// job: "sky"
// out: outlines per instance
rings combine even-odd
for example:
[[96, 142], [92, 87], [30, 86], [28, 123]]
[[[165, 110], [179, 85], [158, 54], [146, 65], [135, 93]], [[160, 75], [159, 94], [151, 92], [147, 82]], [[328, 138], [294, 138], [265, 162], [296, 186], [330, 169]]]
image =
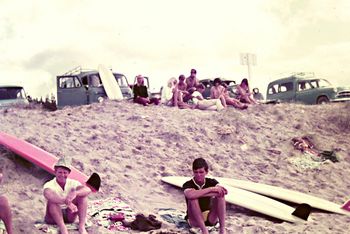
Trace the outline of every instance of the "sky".
[[256, 64], [250, 67], [250, 79], [251, 87], [258, 87], [264, 93], [269, 82], [293, 72], [314, 72], [317, 77], [325, 78], [335, 85], [350, 86], [350, 0], [221, 0], [212, 1], [194, 0], [74, 0], [32, 0], [28, 1], [16, 0], [0, 0], [0, 85], [14, 84], [23, 86], [28, 94], [34, 97], [44, 97], [51, 93], [56, 94], [56, 77], [78, 66], [88, 69], [96, 69], [101, 63], [117, 72], [125, 74], [132, 83], [135, 76], [141, 74], [150, 77], [151, 89], [158, 89], [172, 77], [177, 77], [181, 74], [188, 76], [191, 68], [196, 68], [198, 79], [221, 77], [233, 79], [240, 83], [242, 78], [248, 77], [248, 67], [240, 63], [240, 54], [245, 53], [256, 55]]

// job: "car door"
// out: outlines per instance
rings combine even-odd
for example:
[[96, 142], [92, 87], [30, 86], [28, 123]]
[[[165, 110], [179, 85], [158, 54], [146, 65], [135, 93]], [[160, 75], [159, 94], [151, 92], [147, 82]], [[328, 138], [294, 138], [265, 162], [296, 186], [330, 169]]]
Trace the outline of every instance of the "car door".
[[319, 90], [309, 81], [299, 81], [297, 85], [296, 98], [296, 102], [300, 102], [306, 104], [316, 104], [317, 99], [319, 94]]
[[78, 77], [72, 76], [69, 76], [65, 77], [58, 77], [57, 80], [57, 98], [58, 106], [70, 106], [87, 104], [87, 95], [86, 90], [82, 85]]
[[294, 85], [293, 81], [284, 81], [286, 82], [278, 83], [274, 84], [269, 86], [267, 93], [267, 99], [270, 100], [278, 100], [284, 102], [290, 102], [295, 101], [295, 96]]
[[94, 74], [91, 74], [88, 76], [82, 78], [82, 79], [84, 78], [88, 80], [88, 89], [87, 87], [88, 103], [91, 104], [89, 103], [99, 102], [99, 100], [101, 97], [105, 99], [107, 96], [107, 95], [103, 86], [102, 83], [101, 79], [98, 73]]

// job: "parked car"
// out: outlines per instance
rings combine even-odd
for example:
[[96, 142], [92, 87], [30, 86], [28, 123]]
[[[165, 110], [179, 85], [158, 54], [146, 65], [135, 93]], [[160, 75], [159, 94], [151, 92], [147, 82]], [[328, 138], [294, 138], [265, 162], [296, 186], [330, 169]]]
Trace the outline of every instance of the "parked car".
[[[80, 67], [78, 67], [64, 74], [57, 77], [57, 103], [58, 107], [79, 105], [88, 104], [101, 101], [107, 97], [107, 95], [103, 87], [99, 73], [97, 70], [85, 70]], [[132, 98], [132, 92], [129, 86], [127, 78], [122, 74], [113, 72], [113, 74], [118, 83], [124, 98], [124, 99], [128, 99]]]
[[[209, 99], [210, 97], [210, 92], [212, 85], [213, 87], [213, 82], [215, 78], [213, 79], [205, 79], [199, 80], [199, 83], [203, 84], [205, 87], [205, 89], [203, 93], [202, 94], [204, 98]], [[237, 85], [235, 81], [231, 79], [219, 78], [223, 81], [222, 82], [227, 84], [228, 86], [229, 95], [234, 98], [236, 98], [236, 89]]]
[[22, 86], [0, 86], [0, 108], [3, 107], [7, 107], [13, 105], [26, 105], [29, 103], [27, 99], [26, 94]]
[[267, 88], [267, 100], [276, 100], [282, 102], [298, 102], [306, 104], [322, 104], [330, 102], [350, 101], [350, 88], [341, 87], [337, 87], [332, 86], [330, 82], [325, 79], [318, 78], [312, 77], [314, 76], [309, 77], [297, 74], [284, 78], [276, 80], [270, 83]]

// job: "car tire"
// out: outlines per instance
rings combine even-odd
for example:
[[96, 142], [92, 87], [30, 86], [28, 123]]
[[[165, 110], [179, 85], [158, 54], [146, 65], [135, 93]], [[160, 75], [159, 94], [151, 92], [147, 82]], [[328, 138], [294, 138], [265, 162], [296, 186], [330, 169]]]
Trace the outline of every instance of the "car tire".
[[328, 97], [324, 96], [321, 96], [317, 98], [317, 104], [325, 104], [329, 103], [329, 101]]

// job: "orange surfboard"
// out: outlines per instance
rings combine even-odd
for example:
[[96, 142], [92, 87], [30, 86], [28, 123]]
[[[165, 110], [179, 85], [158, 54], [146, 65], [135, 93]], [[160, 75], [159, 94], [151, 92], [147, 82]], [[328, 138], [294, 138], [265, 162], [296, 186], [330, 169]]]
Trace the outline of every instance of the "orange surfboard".
[[[54, 166], [58, 160], [58, 158], [52, 154], [40, 148], [25, 141], [0, 131], [0, 144], [22, 157], [52, 174], [54, 174]], [[100, 186], [101, 180], [98, 174], [94, 173], [89, 177], [72, 166], [70, 175], [69, 173], [69, 178], [74, 179], [86, 185], [94, 192], [98, 191]]]

